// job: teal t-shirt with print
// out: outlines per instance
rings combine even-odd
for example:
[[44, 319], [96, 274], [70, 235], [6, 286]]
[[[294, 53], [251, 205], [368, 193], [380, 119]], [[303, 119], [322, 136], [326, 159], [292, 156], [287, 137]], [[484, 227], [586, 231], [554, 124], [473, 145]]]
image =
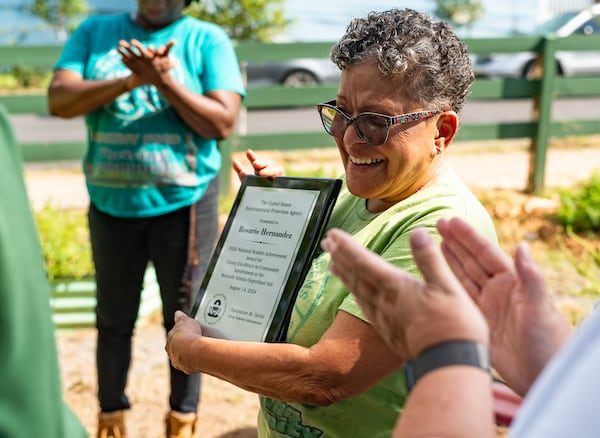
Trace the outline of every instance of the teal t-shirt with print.
[[[327, 228], [340, 228], [350, 233], [357, 242], [379, 254], [389, 262], [416, 275], [418, 270], [413, 260], [409, 244], [409, 234], [417, 227], [426, 228], [439, 240], [435, 225], [439, 218], [461, 217], [475, 226], [477, 230], [496, 243], [496, 236], [491, 218], [477, 199], [449, 168], [445, 168], [444, 174], [433, 183], [409, 198], [398, 203], [382, 213], [374, 214], [367, 211], [364, 199], [358, 198], [346, 191], [340, 195]], [[326, 407], [309, 406], [297, 403], [286, 403], [264, 397], [260, 398], [259, 437], [351, 437], [388, 438], [403, 407], [407, 394], [403, 372], [398, 371], [362, 394], [341, 401]], [[341, 282], [329, 272], [330, 256], [324, 252], [314, 260], [296, 301], [288, 332], [288, 342], [307, 347], [314, 345], [329, 327], [340, 310], [365, 320], [365, 318], [352, 296]]]
[[[145, 217], [163, 214], [191, 204], [201, 197], [210, 181], [217, 175], [221, 165], [221, 156], [215, 139], [204, 138], [190, 129], [154, 86], [144, 85], [121, 95], [112, 102], [85, 116], [88, 133], [88, 149], [82, 163], [91, 200], [99, 210], [120, 217]], [[175, 44], [168, 54], [176, 64], [170, 73], [190, 91], [200, 95], [217, 90], [234, 92], [244, 96], [244, 88], [238, 61], [230, 39], [222, 29], [216, 25], [189, 17], [183, 17], [163, 29], [149, 31], [136, 26], [129, 15], [90, 17], [81, 24], [67, 42], [54, 68], [72, 70], [88, 80], [102, 80], [128, 76], [131, 71], [123, 64], [117, 49], [119, 40], [129, 41], [136, 38], [145, 46], [160, 47], [175, 39]]]

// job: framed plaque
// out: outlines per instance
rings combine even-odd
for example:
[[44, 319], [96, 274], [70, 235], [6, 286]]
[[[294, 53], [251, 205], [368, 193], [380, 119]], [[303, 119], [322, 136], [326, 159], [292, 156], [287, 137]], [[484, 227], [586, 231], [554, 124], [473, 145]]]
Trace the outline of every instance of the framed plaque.
[[296, 296], [305, 278], [340, 190], [342, 182], [338, 179], [286, 177], [270, 179], [249, 175], [244, 178], [214, 252], [190, 313], [201, 325], [205, 336], [241, 341], [284, 342]]

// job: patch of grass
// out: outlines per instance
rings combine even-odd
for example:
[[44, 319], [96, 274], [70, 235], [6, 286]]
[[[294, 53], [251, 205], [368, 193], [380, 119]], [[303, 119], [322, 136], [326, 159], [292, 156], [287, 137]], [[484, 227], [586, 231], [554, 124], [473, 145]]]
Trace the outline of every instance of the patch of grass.
[[51, 69], [38, 67], [28, 66], [17, 64], [9, 68], [7, 73], [0, 74], [0, 89], [15, 91], [13, 90], [46, 89], [50, 82], [53, 73]]
[[0, 89], [10, 90], [14, 90], [19, 88], [19, 84], [17, 79], [14, 75], [4, 74], [0, 74]]
[[600, 174], [594, 173], [578, 190], [570, 189], [564, 189], [559, 191], [561, 205], [556, 214], [556, 219], [567, 229], [579, 233], [590, 233], [593, 235], [600, 232]]
[[34, 214], [36, 221], [46, 269], [49, 280], [70, 279], [79, 279], [93, 276], [94, 271], [89, 240], [89, 232], [87, 221], [86, 212], [82, 210], [56, 208], [50, 205], [46, 205]]

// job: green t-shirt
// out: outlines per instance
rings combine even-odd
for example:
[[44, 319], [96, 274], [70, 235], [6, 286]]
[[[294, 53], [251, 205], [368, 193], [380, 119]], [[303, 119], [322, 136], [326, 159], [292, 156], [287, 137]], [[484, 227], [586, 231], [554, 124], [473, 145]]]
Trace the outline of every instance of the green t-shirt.
[[0, 212], [0, 339], [0, 350], [2, 354], [0, 365], [0, 437], [78, 438], [87, 436], [84, 428], [62, 401], [58, 362], [49, 299], [49, 288], [36, 229], [29, 205], [22, 173], [20, 150], [16, 144], [6, 110], [0, 105]]
[[[475, 226], [477, 230], [496, 243], [496, 237], [492, 221], [485, 209], [468, 188], [458, 179], [450, 168], [445, 168], [444, 174], [432, 184], [381, 213], [375, 214], [367, 212], [364, 199], [358, 198], [346, 191], [340, 195], [328, 226], [342, 229], [353, 235], [355, 240], [380, 255], [392, 264], [418, 275], [418, 270], [412, 257], [408, 240], [410, 232], [418, 227], [426, 228], [439, 240], [435, 225], [439, 218], [461, 217]], [[261, 396], [258, 424], [260, 437], [356, 437], [381, 438], [390, 436], [397, 418], [403, 407], [407, 394], [403, 372], [396, 372], [364, 393], [325, 407], [317, 407], [294, 403], [285, 403]], [[324, 252], [316, 258], [298, 295], [288, 332], [288, 342], [307, 347], [314, 345], [333, 322], [340, 309], [361, 319], [365, 319], [353, 297], [339, 280], [329, 273], [330, 256]]]

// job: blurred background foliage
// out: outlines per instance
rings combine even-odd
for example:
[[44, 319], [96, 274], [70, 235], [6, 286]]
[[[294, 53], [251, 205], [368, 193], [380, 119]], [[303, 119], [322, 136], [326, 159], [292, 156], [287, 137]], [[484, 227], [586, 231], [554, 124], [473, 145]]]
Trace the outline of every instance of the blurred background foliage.
[[193, 2], [186, 10], [185, 14], [207, 21], [212, 22], [222, 27], [232, 39], [239, 41], [247, 41], [268, 42], [272, 41], [273, 37], [283, 32], [292, 21], [285, 18], [283, 8], [284, 0], [204, 0], [197, 2]]

